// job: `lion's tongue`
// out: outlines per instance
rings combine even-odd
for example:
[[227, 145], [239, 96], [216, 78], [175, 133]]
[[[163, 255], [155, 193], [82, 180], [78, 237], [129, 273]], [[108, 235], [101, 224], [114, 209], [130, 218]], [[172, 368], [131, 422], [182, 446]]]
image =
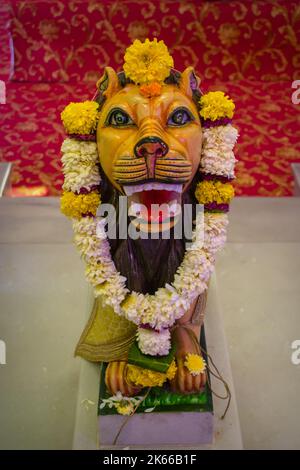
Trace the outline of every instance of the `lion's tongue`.
[[137, 193], [139, 201], [144, 207], [141, 208], [141, 217], [149, 222], [161, 222], [170, 216], [168, 205], [170, 202], [176, 200], [178, 196], [176, 192], [164, 190], [152, 190], [148, 191], [144, 191]]

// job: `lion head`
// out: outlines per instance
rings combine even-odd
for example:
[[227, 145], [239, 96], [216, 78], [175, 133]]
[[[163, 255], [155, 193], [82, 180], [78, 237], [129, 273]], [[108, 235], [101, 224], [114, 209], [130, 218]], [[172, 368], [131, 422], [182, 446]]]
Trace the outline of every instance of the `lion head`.
[[117, 74], [112, 68], [106, 67], [104, 75], [97, 84], [100, 91], [99, 100], [101, 111], [97, 128], [97, 145], [102, 170], [110, 183], [119, 194], [127, 195], [129, 202], [129, 215], [144, 228], [149, 224], [162, 228], [164, 222], [174, 220], [181, 210], [182, 195], [189, 187], [199, 167], [202, 142], [202, 129], [197, 107], [200, 94], [198, 88], [199, 80], [190, 66], [181, 74], [172, 68], [169, 76], [164, 81], [158, 93], [137, 85], [127, 78], [123, 72]]
[[[98, 228], [98, 218], [101, 227], [111, 224], [109, 217], [103, 217], [103, 210], [113, 212], [114, 226], [113, 235], [106, 234], [110, 245], [110, 253], [117, 271], [126, 277], [126, 285], [132, 291], [153, 294], [160, 287], [173, 282], [174, 275], [184, 256], [187, 241], [195, 235], [186, 232], [187, 225], [194, 228], [198, 202], [209, 212], [226, 213], [234, 193], [231, 181], [234, 177], [235, 156], [232, 150], [239, 134], [231, 124], [235, 106], [232, 100], [220, 90], [202, 95], [199, 89], [199, 80], [191, 66], [181, 73], [173, 68], [173, 61], [163, 41], [147, 40], [143, 43], [136, 41], [126, 50], [122, 72], [117, 73], [109, 66], [97, 84], [98, 90], [92, 101], [70, 104], [60, 113], [68, 137], [62, 145], [63, 157], [63, 168], [65, 176], [61, 206], [63, 213], [76, 220], [83, 218], [78, 224], [78, 244], [83, 239], [80, 230], [85, 230], [89, 223]], [[124, 236], [123, 228], [127, 220], [128, 230], [134, 225], [142, 236], [132, 237], [130, 231]], [[129, 211], [123, 204], [119, 205], [122, 194], [129, 200]], [[122, 223], [119, 228], [118, 223], [122, 218]], [[180, 218], [183, 224], [176, 223]]]

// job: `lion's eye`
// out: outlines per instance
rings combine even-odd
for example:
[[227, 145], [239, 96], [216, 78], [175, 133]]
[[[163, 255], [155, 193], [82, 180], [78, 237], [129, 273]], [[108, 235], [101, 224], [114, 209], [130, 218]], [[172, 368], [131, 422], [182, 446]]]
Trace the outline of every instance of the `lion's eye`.
[[111, 111], [107, 119], [107, 124], [113, 126], [120, 127], [125, 126], [134, 125], [134, 122], [126, 112], [120, 109], [116, 109]]
[[194, 120], [193, 116], [191, 114], [187, 109], [183, 108], [177, 108], [169, 117], [167, 123], [170, 126], [182, 126]]

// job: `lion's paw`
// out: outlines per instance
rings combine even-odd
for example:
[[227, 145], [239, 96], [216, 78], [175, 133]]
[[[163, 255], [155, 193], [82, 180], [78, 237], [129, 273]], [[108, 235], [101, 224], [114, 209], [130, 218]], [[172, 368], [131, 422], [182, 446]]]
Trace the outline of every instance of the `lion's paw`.
[[198, 339], [193, 330], [186, 326], [177, 326], [173, 332], [173, 339], [177, 347], [176, 355], [177, 371], [175, 376], [171, 383], [171, 387], [172, 391], [176, 391], [182, 393], [195, 393], [200, 391], [205, 387], [207, 379], [207, 375], [205, 370], [201, 373], [197, 375], [192, 374], [186, 366], [185, 363], [188, 354], [202, 356]]
[[106, 369], [105, 376], [105, 381], [107, 388], [112, 395], [114, 395], [118, 392], [121, 392], [123, 396], [133, 396], [139, 393], [142, 387], [132, 385], [126, 380], [127, 370], [127, 361], [113, 361], [108, 364]]
[[177, 358], [177, 370], [176, 374], [174, 378], [171, 382], [171, 390], [175, 392], [186, 393], [195, 393], [200, 392], [204, 388], [206, 384], [207, 376], [205, 371], [198, 375], [192, 375], [184, 364], [184, 358]]

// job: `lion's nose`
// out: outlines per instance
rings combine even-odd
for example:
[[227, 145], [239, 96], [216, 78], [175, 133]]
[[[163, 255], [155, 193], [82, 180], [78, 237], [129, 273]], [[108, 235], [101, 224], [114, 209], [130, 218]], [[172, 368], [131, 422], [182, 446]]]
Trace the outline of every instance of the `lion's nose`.
[[149, 136], [151, 137], [146, 137], [140, 140], [136, 145], [134, 149], [134, 152], [137, 157], [146, 157], [148, 156], [161, 157], [167, 154], [168, 150], [167, 144], [161, 139], [157, 137], [153, 137]]

